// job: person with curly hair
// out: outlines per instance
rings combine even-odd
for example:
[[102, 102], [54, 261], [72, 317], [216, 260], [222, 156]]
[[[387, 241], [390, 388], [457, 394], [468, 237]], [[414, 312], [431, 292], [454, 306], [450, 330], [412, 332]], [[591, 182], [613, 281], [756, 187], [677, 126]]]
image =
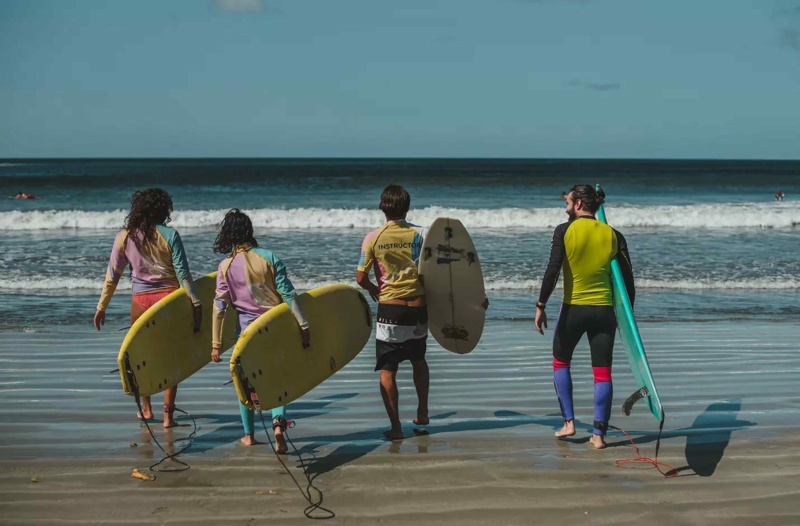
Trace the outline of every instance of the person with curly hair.
[[[193, 280], [181, 238], [176, 230], [168, 226], [173, 208], [172, 197], [165, 191], [157, 187], [137, 191], [132, 195], [130, 211], [126, 218], [124, 227], [115, 238], [100, 299], [94, 317], [94, 325], [98, 331], [106, 320], [106, 310], [126, 267], [130, 265], [133, 291], [130, 316], [131, 323], [135, 322], [146, 310], [181, 286], [185, 289], [192, 303], [194, 327], [194, 332], [199, 332], [202, 318], [202, 306], [193, 284]], [[164, 391], [163, 428], [170, 428], [176, 426], [174, 415], [177, 386]], [[142, 396], [142, 411], [136, 415], [141, 420], [149, 420], [154, 417], [149, 396]]]
[[590, 441], [596, 449], [606, 448], [605, 437], [611, 412], [613, 392], [611, 377], [612, 354], [617, 324], [614, 308], [610, 261], [614, 258], [618, 261], [632, 306], [635, 298], [634, 278], [626, 241], [621, 233], [596, 219], [595, 215], [605, 197], [589, 185], [574, 185], [566, 195], [566, 211], [570, 220], [556, 227], [552, 239], [550, 258], [543, 279], [534, 321], [536, 329], [542, 335], [547, 325], [546, 304], [555, 287], [562, 267], [564, 272], [563, 300], [554, 332], [553, 349], [554, 384], [564, 420], [563, 428], [554, 434], [558, 438], [576, 435], [574, 416], [570, 367], [573, 352], [584, 333], [588, 336], [594, 380], [594, 428]]
[[[284, 302], [289, 305], [299, 325], [303, 348], [310, 346], [310, 334], [309, 323], [297, 299], [295, 290], [288, 276], [285, 265], [272, 251], [259, 246], [254, 234], [252, 222], [248, 215], [235, 208], [227, 213], [220, 225], [213, 247], [214, 253], [230, 254], [219, 264], [212, 320], [212, 348], [211, 359], [215, 362], [221, 362], [223, 324], [226, 310], [230, 304], [237, 310], [240, 333], [263, 314]], [[285, 407], [272, 408], [272, 425], [278, 453], [287, 453], [286, 439], [283, 434], [287, 425]], [[260, 443], [254, 437], [254, 411], [240, 402], [240, 412], [245, 435], [240, 442], [248, 446]]]

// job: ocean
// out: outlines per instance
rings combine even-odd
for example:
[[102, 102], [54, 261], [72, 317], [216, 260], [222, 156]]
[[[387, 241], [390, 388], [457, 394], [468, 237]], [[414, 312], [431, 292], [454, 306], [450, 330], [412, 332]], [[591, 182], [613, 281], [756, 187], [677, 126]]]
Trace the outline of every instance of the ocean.
[[[409, 220], [425, 226], [438, 216], [459, 217], [472, 234], [481, 259], [491, 305], [480, 344], [468, 356], [446, 352], [430, 338], [427, 357], [431, 370], [429, 436], [388, 444], [379, 433], [388, 426], [374, 367], [374, 339], [347, 367], [288, 407], [289, 418], [299, 421], [292, 434], [301, 450], [316, 456], [323, 472], [373, 454], [473, 454], [484, 440], [503, 438], [520, 461], [561, 469], [564, 455], [582, 455], [583, 443], [553, 442], [552, 432], [562, 424], [552, 382], [552, 327], [541, 337], [533, 328], [534, 305], [548, 258], [553, 227], [566, 220], [560, 193], [576, 183], [601, 183], [607, 194], [606, 216], [628, 239], [637, 285], [636, 313], [666, 415], [663, 447], [680, 455], [685, 442], [687, 459], [708, 443], [722, 444], [796, 434], [800, 400], [795, 393], [800, 366], [797, 349], [798, 290], [800, 286], [800, 162], [553, 160], [298, 160], [6, 160], [0, 161], [0, 194], [35, 193], [37, 200], [0, 199], [0, 451], [5, 459], [113, 459], [143, 468], [162, 457], [147, 433], [136, 424], [134, 400], [122, 392], [115, 362], [129, 316], [130, 284], [126, 276], [112, 299], [106, 326], [98, 333], [91, 325], [114, 235], [123, 223], [133, 190], [158, 185], [174, 195], [173, 224], [182, 235], [194, 274], [213, 272], [222, 256], [211, 251], [216, 225], [230, 207], [241, 207], [254, 219], [258, 241], [282, 257], [299, 291], [330, 283], [353, 283], [363, 235], [384, 222], [377, 207], [381, 190], [389, 183], [403, 184], [413, 196]], [[180, 457], [191, 464], [207, 458], [246, 458], [273, 465], [267, 448], [245, 453], [237, 446], [242, 430], [227, 362], [206, 366], [180, 385], [177, 405], [192, 414], [199, 427], [191, 448]], [[629, 430], [651, 455], [658, 422], [639, 404], [629, 418], [618, 414], [622, 401], [637, 389], [621, 349], [616, 348], [613, 424]], [[582, 436], [591, 431], [593, 381], [585, 339], [578, 347], [573, 365], [577, 418]], [[398, 371], [401, 413], [407, 435], [417, 405], [409, 366]], [[167, 445], [189, 438], [192, 426], [155, 433]], [[550, 302], [554, 317], [561, 292], [560, 285]], [[780, 204], [772, 197], [778, 189], [787, 195]], [[615, 444], [627, 445], [624, 435], [615, 434]], [[699, 472], [706, 468], [689, 459], [689, 466]]]
[[[0, 194], [10, 197], [21, 191], [38, 195], [38, 200], [0, 199], [0, 281], [0, 331], [56, 332], [60, 325], [90, 325], [114, 235], [123, 223], [133, 190], [158, 185], [172, 194], [175, 208], [171, 223], [182, 235], [194, 274], [213, 272], [222, 256], [211, 252], [216, 226], [228, 209], [238, 206], [253, 218], [259, 243], [274, 250], [285, 262], [295, 287], [301, 291], [329, 283], [353, 283], [362, 237], [384, 221], [377, 206], [381, 190], [389, 183], [403, 184], [413, 197], [409, 221], [426, 226], [439, 216], [458, 217], [470, 231], [481, 259], [491, 305], [487, 320], [531, 322], [554, 227], [567, 219], [560, 193], [576, 183], [602, 184], [607, 195], [606, 210], [609, 222], [627, 237], [637, 286], [636, 315], [640, 321], [690, 322], [756, 319], [795, 323], [800, 310], [797, 295], [800, 284], [800, 161], [565, 160], [424, 159], [57, 159], [49, 160], [0, 160]], [[130, 286], [124, 277], [108, 312], [111, 326], [127, 326]], [[786, 193], [782, 203], [774, 200], [777, 189]], [[559, 286], [550, 304], [556, 305], [562, 291]]]

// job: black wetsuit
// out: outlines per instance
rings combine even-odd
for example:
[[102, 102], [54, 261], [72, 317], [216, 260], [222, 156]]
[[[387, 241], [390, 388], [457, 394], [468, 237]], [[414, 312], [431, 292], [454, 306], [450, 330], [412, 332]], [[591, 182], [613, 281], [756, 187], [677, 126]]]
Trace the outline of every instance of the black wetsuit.
[[553, 348], [554, 379], [564, 418], [568, 420], [574, 419], [570, 365], [574, 349], [583, 334], [588, 334], [595, 380], [595, 434], [604, 434], [609, 419], [612, 395], [611, 375], [612, 355], [617, 322], [614, 308], [610, 261], [615, 258], [619, 263], [631, 303], [635, 300], [634, 280], [625, 238], [617, 231], [592, 217], [580, 217], [556, 227], [553, 235], [550, 259], [543, 279], [539, 302], [545, 304], [555, 288], [560, 271], [564, 271], [564, 298], [555, 329]]

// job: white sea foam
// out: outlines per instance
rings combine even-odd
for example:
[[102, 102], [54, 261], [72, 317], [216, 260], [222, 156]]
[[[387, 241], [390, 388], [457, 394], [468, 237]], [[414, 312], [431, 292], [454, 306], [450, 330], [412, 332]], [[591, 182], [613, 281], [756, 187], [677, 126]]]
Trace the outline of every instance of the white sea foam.
[[[57, 291], [79, 292], [100, 291], [103, 285], [103, 277], [99, 275], [97, 279], [85, 278], [77, 278], [70, 276], [43, 276], [33, 275], [31, 276], [21, 276], [10, 279], [6, 279], [0, 280], [0, 291], [7, 292], [34, 292]], [[131, 282], [126, 278], [121, 278], [117, 290], [131, 290]]]
[[[783, 203], [746, 203], [742, 204], [704, 204], [673, 206], [641, 206], [623, 205], [607, 209], [609, 221], [614, 227], [671, 228], [790, 228], [800, 226], [800, 209]], [[444, 216], [460, 218], [468, 229], [503, 228], [552, 228], [566, 220], [563, 208], [532, 208], [466, 209], [436, 207], [411, 210], [408, 220], [421, 225], [429, 225], [435, 218]], [[369, 209], [333, 209], [311, 208], [279, 209], [263, 209], [245, 210], [251, 217], [256, 228], [291, 229], [370, 228], [379, 226], [384, 221], [380, 211]], [[119, 209], [111, 211], [49, 210], [0, 212], [0, 230], [11, 231], [69, 229], [119, 229], [123, 223], [127, 211]], [[219, 209], [175, 211], [172, 225], [178, 228], [215, 228], [227, 210]]]
[[[752, 278], [736, 280], [723, 280], [719, 281], [698, 279], [670, 280], [636, 279], [637, 290], [666, 290], [670, 291], [717, 290], [800, 290], [800, 280], [787, 277], [772, 276], [765, 278]], [[40, 276], [22, 276], [8, 280], [0, 280], [0, 292], [45, 292], [49, 291], [84, 292], [99, 292], [102, 288], [102, 278], [95, 279], [87, 278]], [[485, 284], [486, 291], [537, 291], [541, 285], [541, 279], [521, 280], [487, 278]], [[331, 278], [322, 278], [314, 280], [293, 279], [293, 283], [298, 292], [341, 282]], [[117, 291], [130, 291], [131, 287], [130, 282], [127, 278], [122, 278], [118, 286]]]
[[728, 280], [718, 281], [706, 279], [660, 280], [641, 279], [636, 281], [636, 287], [646, 289], [683, 290], [789, 290], [800, 289], [800, 279], [785, 277], [778, 277], [772, 276], [767, 278], [751, 278], [735, 280]]
[[[764, 278], [751, 278], [734, 280], [686, 279], [681, 280], [637, 279], [635, 283], [637, 289], [664, 290], [680, 291], [705, 290], [793, 290], [800, 289], [800, 279], [775, 276]], [[521, 290], [539, 290], [542, 281], [538, 280], [486, 280], [486, 290], [508, 291]]]

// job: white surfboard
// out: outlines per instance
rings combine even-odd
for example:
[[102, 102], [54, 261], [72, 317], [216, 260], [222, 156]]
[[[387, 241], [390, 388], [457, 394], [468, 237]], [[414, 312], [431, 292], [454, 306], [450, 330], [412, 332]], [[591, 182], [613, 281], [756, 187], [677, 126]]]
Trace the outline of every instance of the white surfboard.
[[428, 308], [429, 330], [431, 334], [441, 346], [450, 351], [461, 354], [470, 353], [478, 344], [483, 330], [487, 305], [482, 270], [476, 249], [467, 231], [457, 218], [437, 218], [430, 227], [425, 237], [420, 257], [419, 274], [424, 286]]

